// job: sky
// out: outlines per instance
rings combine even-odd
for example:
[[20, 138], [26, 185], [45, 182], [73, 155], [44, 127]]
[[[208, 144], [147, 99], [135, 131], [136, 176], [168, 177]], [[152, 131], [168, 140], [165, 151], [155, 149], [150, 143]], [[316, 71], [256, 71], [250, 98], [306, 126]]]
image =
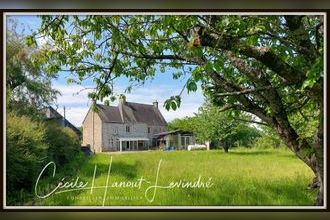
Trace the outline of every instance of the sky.
[[[182, 95], [182, 102], [180, 108], [175, 111], [171, 110], [167, 111], [163, 105], [165, 100], [171, 96], [179, 94], [187, 79], [174, 80], [170, 69], [162, 73], [158, 71], [152, 81], [148, 81], [142, 86], [134, 88], [131, 93], [125, 94], [127, 102], [134, 102], [147, 104], [151, 104], [155, 101], [158, 101], [159, 110], [160, 110], [167, 122], [169, 122], [176, 118], [182, 118], [188, 116], [192, 116], [202, 104], [204, 100], [200, 86], [196, 92], [187, 93], [186, 90]], [[93, 81], [87, 81], [82, 84], [83, 85], [67, 84], [66, 80], [70, 73], [64, 72], [60, 72], [57, 79], [52, 80], [52, 84], [53, 88], [58, 90], [62, 94], [57, 96], [57, 101], [53, 106], [59, 113], [63, 115], [63, 108], [66, 107], [66, 118], [77, 127], [81, 126], [84, 118], [87, 113], [91, 103], [87, 96], [89, 90], [82, 90], [86, 87], [93, 87]], [[28, 15], [29, 16], [11, 16], [11, 18], [15, 19], [18, 25], [16, 29], [19, 33], [22, 32], [28, 34], [36, 30], [40, 27], [41, 21], [40, 17]], [[116, 79], [114, 86], [114, 89], [117, 94], [122, 93], [128, 84], [128, 80], [123, 77]], [[118, 101], [114, 101], [111, 105], [117, 106]]]

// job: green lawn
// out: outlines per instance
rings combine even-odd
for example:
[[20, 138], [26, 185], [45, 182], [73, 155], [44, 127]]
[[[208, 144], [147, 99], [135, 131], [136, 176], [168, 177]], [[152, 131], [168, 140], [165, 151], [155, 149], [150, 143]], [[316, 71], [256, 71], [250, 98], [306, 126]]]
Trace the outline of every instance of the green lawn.
[[[75, 176], [79, 175], [80, 179], [89, 183], [86, 187], [92, 186], [94, 165], [97, 164], [94, 187], [106, 185], [110, 160], [112, 156], [112, 160], [108, 184], [109, 188], [99, 188], [80, 190], [55, 194], [43, 199], [36, 199], [33, 205], [52, 205], [97, 206], [102, 205], [111, 206], [134, 206], [138, 205], [147, 206], [201, 206], [210, 205], [214, 206], [277, 205], [313, 205], [315, 194], [306, 190], [308, 184], [312, 179], [313, 175], [310, 169], [295, 157], [290, 151], [282, 150], [235, 149], [226, 154], [219, 150], [205, 151], [194, 151], [190, 152], [184, 151], [168, 152], [156, 151], [120, 154], [98, 154], [86, 160], [80, 167], [71, 179], [75, 180]], [[157, 186], [168, 186], [171, 182], [188, 181], [195, 182], [201, 175], [201, 181], [205, 182], [211, 178], [212, 187], [207, 188], [184, 188], [180, 187], [168, 188], [158, 188], [152, 201], [154, 187], [149, 189], [146, 196], [145, 192], [148, 187], [155, 185], [157, 171], [160, 159], [162, 161], [160, 166]], [[55, 185], [46, 187], [46, 182], [51, 183], [49, 179], [40, 179], [40, 194], [49, 192]], [[141, 176], [151, 183], [142, 181], [141, 188], [125, 187], [119, 184], [135, 184]], [[55, 174], [55, 179], [64, 177], [60, 172]]]

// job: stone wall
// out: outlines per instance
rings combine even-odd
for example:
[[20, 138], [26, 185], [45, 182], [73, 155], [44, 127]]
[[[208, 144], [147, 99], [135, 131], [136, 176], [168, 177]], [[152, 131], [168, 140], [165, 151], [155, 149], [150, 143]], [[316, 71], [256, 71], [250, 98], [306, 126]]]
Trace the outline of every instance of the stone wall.
[[[94, 152], [101, 152], [102, 150], [102, 122], [98, 114], [89, 110], [85, 119], [83, 123], [83, 146], [90, 145], [91, 150]], [[93, 132], [93, 114], [94, 116], [94, 132]], [[93, 145], [93, 138], [94, 138], [94, 146]], [[93, 137], [93, 133], [94, 133], [94, 136], [95, 137]]]
[[[103, 123], [103, 127], [102, 125], [103, 131], [103, 146], [104, 150], [102, 151], [118, 151], [119, 149], [119, 144], [118, 139], [121, 138], [131, 137], [134, 138], [138, 137], [149, 138], [150, 140], [148, 144], [147, 142], [147, 146], [152, 146], [152, 139], [154, 134], [166, 131], [166, 127], [164, 126], [147, 126], [146, 124], [142, 123], [130, 124], [108, 123]], [[126, 127], [129, 126], [129, 128], [130, 132], [126, 132]], [[148, 127], [150, 132], [149, 134], [148, 132]]]

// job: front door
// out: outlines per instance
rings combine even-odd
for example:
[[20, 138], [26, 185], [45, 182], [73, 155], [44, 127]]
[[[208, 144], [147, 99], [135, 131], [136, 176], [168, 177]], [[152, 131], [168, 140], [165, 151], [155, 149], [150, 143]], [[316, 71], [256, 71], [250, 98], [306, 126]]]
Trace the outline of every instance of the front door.
[[123, 141], [123, 150], [125, 151], [129, 151], [130, 150], [130, 146], [129, 141]]

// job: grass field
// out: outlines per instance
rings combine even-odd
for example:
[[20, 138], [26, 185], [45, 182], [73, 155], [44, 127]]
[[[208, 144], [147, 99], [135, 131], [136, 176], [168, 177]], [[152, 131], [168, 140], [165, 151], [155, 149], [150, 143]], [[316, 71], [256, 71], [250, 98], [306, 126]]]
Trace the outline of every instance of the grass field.
[[[58, 189], [55, 193], [46, 198], [35, 199], [34, 205], [45, 205], [104, 206], [134, 206], [138, 205], [147, 206], [207, 206], [211, 206], [282, 205], [313, 205], [315, 194], [307, 190], [307, 185], [311, 182], [313, 175], [309, 168], [295, 157], [292, 153], [284, 149], [276, 150], [267, 150], [245, 149], [233, 149], [228, 155], [219, 150], [186, 152], [188, 151], [167, 152], [157, 151], [120, 154], [98, 154], [88, 159], [80, 166], [69, 180], [75, 181], [75, 177], [79, 175], [79, 181], [88, 182], [85, 189], [57, 193], [62, 190], [66, 190], [75, 188]], [[57, 183], [55, 179], [61, 179], [63, 174], [57, 172], [54, 179], [46, 178], [39, 181], [38, 195], [44, 195], [51, 191]], [[210, 187], [190, 187], [189, 182], [195, 183], [198, 179], [201, 175], [200, 181], [212, 183]], [[112, 161], [108, 181], [108, 188], [95, 188], [106, 185], [109, 169], [109, 164], [112, 157]], [[173, 188], [156, 188], [151, 186], [168, 186], [172, 183]], [[94, 181], [93, 185], [94, 166], [97, 165]], [[142, 183], [138, 188], [137, 184], [139, 179]], [[189, 184], [184, 187], [178, 183], [184, 183]], [[94, 185], [93, 191], [89, 188]], [[158, 179], [157, 172], [159, 166]]]

